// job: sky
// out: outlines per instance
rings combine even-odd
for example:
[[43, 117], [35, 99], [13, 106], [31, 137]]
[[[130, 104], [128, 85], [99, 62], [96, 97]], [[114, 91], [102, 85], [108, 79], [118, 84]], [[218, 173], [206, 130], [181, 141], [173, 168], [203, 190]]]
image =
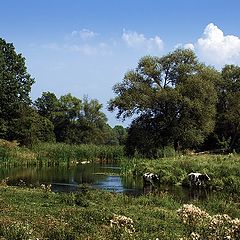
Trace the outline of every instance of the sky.
[[90, 99], [97, 99], [103, 106], [102, 110], [106, 115], [111, 126], [119, 125], [128, 126], [131, 120], [123, 122], [116, 119], [116, 112], [110, 113], [107, 109], [107, 104], [110, 99], [115, 97], [113, 86], [117, 83], [121, 82], [126, 72], [137, 67], [139, 59], [145, 55], [160, 56], [165, 55], [179, 47], [193, 49], [200, 61], [220, 69], [226, 64], [233, 64], [240, 65], [240, 1], [236, 0], [170, 0], [166, 1], [158, 0], [10, 0], [6, 1], [0, 0], [0, 37], [14, 44], [17, 53], [21, 53], [26, 59], [27, 70], [35, 80], [30, 94], [33, 101], [48, 91], [55, 93], [57, 97], [69, 93], [81, 99], [86, 95]]

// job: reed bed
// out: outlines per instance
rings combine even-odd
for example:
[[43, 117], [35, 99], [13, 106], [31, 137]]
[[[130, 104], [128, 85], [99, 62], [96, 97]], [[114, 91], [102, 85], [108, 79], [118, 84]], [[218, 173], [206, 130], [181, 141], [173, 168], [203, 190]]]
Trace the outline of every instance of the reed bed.
[[93, 162], [112, 162], [119, 161], [124, 155], [123, 146], [93, 145], [74, 145], [58, 143], [42, 143], [34, 146], [30, 149], [24, 147], [20, 147], [16, 142], [10, 142], [2, 140], [0, 142], [0, 164], [17, 165], [49, 165], [74, 164], [79, 163], [84, 161]]
[[37, 160], [40, 162], [47, 162], [51, 164], [56, 165], [63, 163], [67, 163], [69, 164], [74, 163], [78, 163], [82, 161], [115, 162], [123, 157], [123, 146], [93, 145], [78, 145], [60, 144], [62, 143], [54, 144], [42, 144], [38, 145], [34, 146], [32, 150], [37, 154]]

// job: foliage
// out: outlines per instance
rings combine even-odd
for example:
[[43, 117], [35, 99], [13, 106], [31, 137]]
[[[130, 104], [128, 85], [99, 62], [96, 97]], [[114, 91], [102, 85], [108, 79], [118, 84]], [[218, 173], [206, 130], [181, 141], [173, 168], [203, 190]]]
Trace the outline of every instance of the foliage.
[[222, 81], [218, 85], [218, 92], [219, 98], [218, 96], [217, 115], [217, 119], [216, 123], [215, 132], [218, 141], [215, 141], [218, 146], [221, 141], [227, 143], [224, 147], [232, 150], [234, 149], [239, 150], [240, 126], [240, 113], [239, 111], [240, 107], [239, 102], [240, 104], [240, 67], [232, 65], [226, 65], [222, 70]]
[[10, 140], [16, 139], [16, 133], [18, 129], [15, 123], [20, 121], [21, 117], [21, 109], [29, 106], [31, 102], [29, 94], [30, 94], [32, 84], [34, 83], [34, 79], [27, 73], [27, 69], [25, 65], [25, 58], [21, 54], [17, 54], [14, 47], [12, 43], [7, 43], [4, 39], [0, 38], [0, 137]]
[[126, 73], [122, 83], [116, 84], [113, 89], [117, 96], [109, 101], [109, 110], [118, 110], [117, 117], [124, 119], [128, 117], [135, 117], [129, 130], [129, 138], [126, 145], [130, 149], [130, 153], [134, 152], [134, 149], [139, 150], [148, 154], [154, 154], [157, 148], [172, 145], [178, 150], [180, 146], [183, 148], [192, 148], [198, 146], [203, 142], [206, 136], [213, 131], [215, 118], [216, 90], [214, 84], [220, 77], [217, 71], [198, 62], [195, 55], [192, 51], [179, 49], [161, 58], [147, 56], [142, 58], [139, 62], [137, 68]]
[[107, 119], [105, 115], [101, 110], [102, 106], [97, 100], [93, 99], [90, 100], [86, 97], [82, 100], [75, 97], [70, 94], [63, 95], [58, 99], [54, 93], [44, 92], [41, 97], [36, 100], [34, 104], [37, 110], [40, 115], [47, 118], [51, 121], [54, 126], [54, 131], [56, 138], [57, 142], [61, 142], [79, 144], [110, 144], [115, 138], [114, 134], [110, 128], [107, 123]]

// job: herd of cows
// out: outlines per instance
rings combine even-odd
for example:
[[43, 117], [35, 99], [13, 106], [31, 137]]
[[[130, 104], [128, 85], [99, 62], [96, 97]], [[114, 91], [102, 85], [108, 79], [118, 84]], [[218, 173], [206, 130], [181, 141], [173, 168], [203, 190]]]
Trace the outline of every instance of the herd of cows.
[[[196, 172], [190, 172], [192, 173], [188, 174], [188, 178], [189, 186], [192, 187], [204, 187], [207, 182], [210, 181], [210, 177], [206, 174], [204, 174]], [[144, 173], [143, 176], [143, 180], [144, 186], [145, 186], [149, 185], [154, 187], [158, 185], [160, 181], [160, 177], [156, 174], [152, 173]]]

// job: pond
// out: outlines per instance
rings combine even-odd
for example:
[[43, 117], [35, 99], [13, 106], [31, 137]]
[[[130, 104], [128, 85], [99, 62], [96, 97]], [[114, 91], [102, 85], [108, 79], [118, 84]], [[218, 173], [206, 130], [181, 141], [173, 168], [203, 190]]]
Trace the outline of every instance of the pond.
[[[55, 192], [68, 192], [77, 191], [79, 187], [79, 184], [86, 184], [94, 188], [120, 193], [135, 195], [147, 194], [152, 191], [151, 187], [147, 187], [143, 188], [143, 182], [141, 177], [125, 176], [120, 175], [121, 168], [117, 165], [111, 164], [104, 164], [89, 163], [85, 164], [80, 164], [72, 166], [40, 167], [0, 167], [0, 180], [8, 178], [8, 185], [16, 185], [39, 186], [42, 184], [51, 184], [51, 190]], [[195, 199], [206, 199], [208, 194], [204, 189], [200, 191], [189, 191], [189, 189], [183, 188], [180, 186], [171, 186], [161, 185], [159, 191], [163, 192], [167, 192], [171, 194], [180, 201], [183, 201]]]

